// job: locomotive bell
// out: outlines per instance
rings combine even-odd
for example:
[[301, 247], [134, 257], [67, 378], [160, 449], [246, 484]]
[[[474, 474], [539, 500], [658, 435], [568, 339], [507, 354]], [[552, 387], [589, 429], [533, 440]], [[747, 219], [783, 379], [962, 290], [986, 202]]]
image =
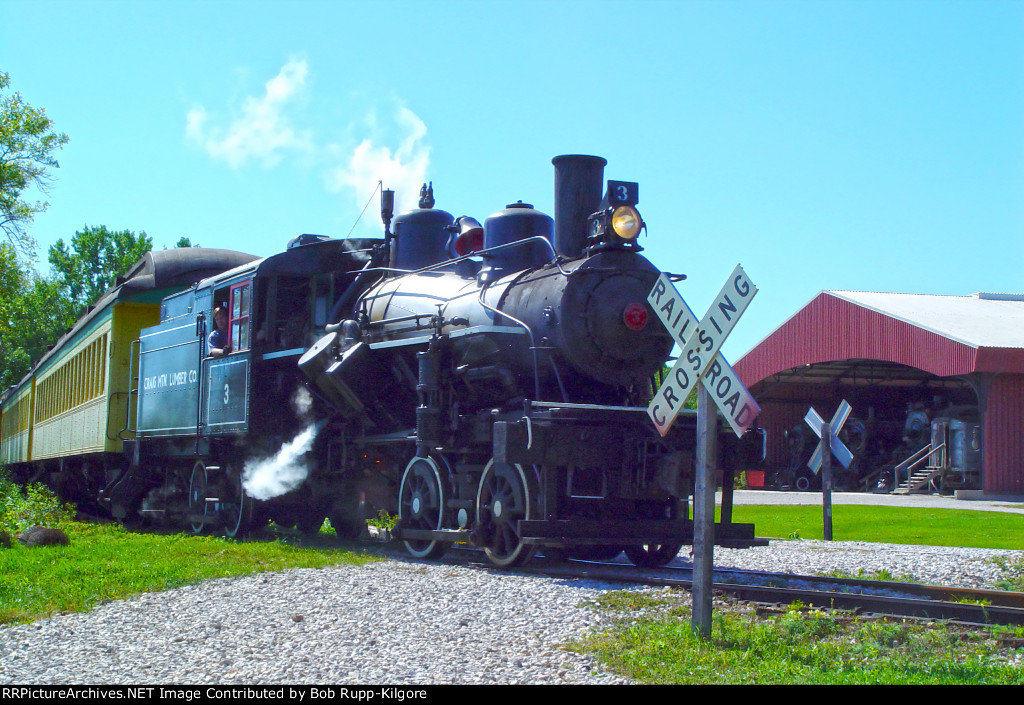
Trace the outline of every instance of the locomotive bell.
[[483, 249], [484, 230], [480, 223], [475, 219], [468, 216], [462, 216], [455, 221], [453, 236], [449, 249], [456, 256], [461, 257]]

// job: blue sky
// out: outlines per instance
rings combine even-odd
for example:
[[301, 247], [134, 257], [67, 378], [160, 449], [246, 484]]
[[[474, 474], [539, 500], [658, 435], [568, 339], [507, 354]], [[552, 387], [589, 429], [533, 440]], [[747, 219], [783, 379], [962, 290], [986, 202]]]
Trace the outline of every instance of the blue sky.
[[[148, 232], [158, 249], [186, 235], [195, 243], [270, 255], [302, 231], [345, 237], [380, 179], [408, 204], [422, 180], [433, 180], [438, 208], [483, 219], [519, 198], [552, 213], [554, 155], [593, 153], [609, 159], [605, 178], [639, 181], [646, 254], [660, 269], [689, 275], [678, 289], [700, 317], [738, 261], [761, 291], [722, 350], [733, 362], [823, 289], [953, 294], [1024, 291], [1024, 2], [880, 2], [482, 1], [106, 2], [1, 0], [0, 68], [31, 105], [42, 107], [68, 137], [48, 200], [52, 206], [32, 226], [44, 267], [46, 247], [89, 224]], [[380, 230], [376, 199], [354, 232], [372, 236]]]

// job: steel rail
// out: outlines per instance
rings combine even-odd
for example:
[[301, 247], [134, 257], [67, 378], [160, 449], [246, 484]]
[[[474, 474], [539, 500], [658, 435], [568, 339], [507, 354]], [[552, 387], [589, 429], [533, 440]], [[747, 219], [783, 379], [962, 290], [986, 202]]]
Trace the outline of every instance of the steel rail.
[[[971, 624], [989, 625], [993, 624], [1019, 626], [1024, 625], [1024, 593], [1020, 593], [877, 581], [780, 574], [764, 574], [764, 578], [777, 582], [819, 582], [825, 584], [855, 586], [871, 591], [898, 590], [904, 595], [883, 595], [876, 592], [851, 592], [821, 589], [791, 587], [775, 584], [745, 584], [721, 581], [720, 575], [738, 572], [716, 570], [713, 589], [744, 600], [782, 604], [801, 603], [815, 607], [834, 608], [899, 617], [947, 620]], [[692, 588], [692, 580], [655, 574], [630, 574], [632, 567], [619, 564], [589, 564], [581, 571], [577, 565], [525, 567], [521, 569], [561, 577], [574, 576], [646, 585]], [[992, 601], [993, 604], [961, 603], [942, 598], [949, 598]]]
[[[765, 580], [788, 580], [821, 585], [833, 585], [846, 586], [872, 592], [890, 592], [901, 593], [906, 596], [935, 601], [964, 602], [971, 601], [1005, 607], [1024, 608], [1024, 593], [1018, 592], [927, 584], [846, 577], [839, 577], [820, 575], [807, 575], [723, 568], [717, 568], [714, 573], [721, 575], [735, 575], [757, 576]], [[679, 571], [688, 571], [692, 569], [687, 566], [667, 566], [662, 570]], [[619, 563], [628, 569], [632, 564]]]
[[[713, 590], [747, 601], [785, 605], [797, 602], [813, 607], [848, 610], [856, 613], [981, 625], [1024, 626], [1024, 593], [882, 581], [722, 569], [714, 569]], [[516, 572], [563, 578], [582, 578], [620, 583], [692, 589], [692, 580], [682, 577], [672, 577], [671, 573], [691, 571], [690, 567], [671, 567], [641, 572], [630, 564], [580, 561], [546, 561], [542, 558], [525, 566], [515, 568]], [[801, 583], [858, 588], [866, 592], [858, 592], [788, 586], [784, 583]], [[476, 550], [461, 546], [469, 562], [485, 569], [494, 569], [490, 563], [470, 557]], [[728, 581], [735, 575], [756, 576], [764, 582], [746, 584]], [[902, 593], [895, 595], [878, 594], [882, 591]]]

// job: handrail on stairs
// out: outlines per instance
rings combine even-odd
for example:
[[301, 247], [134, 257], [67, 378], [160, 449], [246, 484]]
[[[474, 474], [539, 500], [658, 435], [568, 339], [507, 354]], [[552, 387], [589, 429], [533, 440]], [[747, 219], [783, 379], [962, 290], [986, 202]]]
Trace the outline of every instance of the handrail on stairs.
[[907, 489], [909, 489], [911, 471], [918, 465], [946, 447], [945, 442], [932, 449], [932, 443], [929, 443], [909, 457], [909, 458], [896, 466], [895, 471], [896, 488], [902, 483], [900, 479], [903, 472], [907, 471]]

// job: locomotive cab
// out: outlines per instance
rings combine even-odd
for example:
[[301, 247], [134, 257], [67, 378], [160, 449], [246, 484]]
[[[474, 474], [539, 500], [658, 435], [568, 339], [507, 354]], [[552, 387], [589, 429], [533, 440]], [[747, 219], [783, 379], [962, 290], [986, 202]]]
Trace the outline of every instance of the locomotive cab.
[[[380, 260], [381, 239], [337, 240], [305, 234], [293, 240], [286, 251], [205, 280], [165, 302], [161, 324], [142, 332], [138, 366], [142, 383], [139, 396], [137, 464], [155, 457], [169, 460], [166, 471], [178, 477], [163, 481], [158, 490], [179, 497], [173, 508], [196, 531], [220, 526], [232, 535], [276, 512], [287, 523], [302, 522], [306, 514], [295, 507], [308, 502], [308, 496], [293, 493], [318, 466], [304, 467], [287, 480], [271, 476], [258, 488], [247, 474], [247, 464], [273, 455], [314, 423], [308, 392], [296, 370], [297, 359], [327, 330], [336, 305], [356, 284], [360, 270]], [[210, 335], [216, 326], [214, 312], [219, 307], [227, 311], [226, 332], [231, 345], [221, 357], [210, 356]], [[228, 500], [209, 504], [207, 494]]]

